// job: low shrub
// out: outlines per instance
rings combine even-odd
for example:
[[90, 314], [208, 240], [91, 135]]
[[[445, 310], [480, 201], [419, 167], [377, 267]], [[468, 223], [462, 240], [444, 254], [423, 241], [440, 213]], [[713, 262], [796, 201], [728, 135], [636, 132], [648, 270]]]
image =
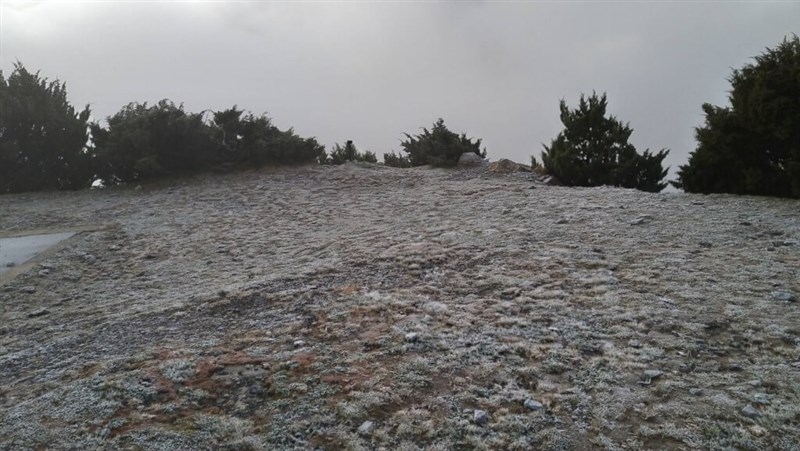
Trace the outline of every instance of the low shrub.
[[403, 168], [407, 168], [411, 167], [411, 163], [408, 157], [404, 156], [401, 154], [397, 154], [394, 152], [389, 153], [384, 153], [383, 157], [385, 166]]
[[424, 128], [422, 134], [412, 136], [406, 133], [406, 140], [401, 143], [404, 152], [408, 153], [408, 159], [411, 166], [429, 165], [434, 166], [455, 166], [463, 153], [473, 152], [485, 158], [486, 150], [480, 150], [481, 139], [472, 140], [464, 134], [459, 135], [449, 130], [444, 124], [444, 120], [440, 118], [433, 126], [431, 130]]
[[337, 142], [334, 146], [328, 159], [328, 163], [336, 165], [342, 164], [348, 161], [364, 162], [373, 163], [377, 163], [377, 156], [371, 151], [360, 152], [353, 143], [353, 141], [348, 140], [345, 144], [345, 146], [340, 146]]

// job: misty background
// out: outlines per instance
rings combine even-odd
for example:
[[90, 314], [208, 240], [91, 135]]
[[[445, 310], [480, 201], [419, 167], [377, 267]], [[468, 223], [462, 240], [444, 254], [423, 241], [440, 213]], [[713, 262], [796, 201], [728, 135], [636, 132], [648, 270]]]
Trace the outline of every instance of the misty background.
[[557, 105], [562, 97], [573, 107], [581, 93], [608, 92], [609, 112], [634, 128], [631, 141], [639, 150], [669, 148], [670, 179], [695, 147], [693, 128], [703, 123], [702, 103], [726, 104], [730, 72], [800, 28], [800, 2], [673, 2], [669, 3], [597, 2], [546, 3], [538, 2], [357, 3], [221, 2], [105, 2], [3, 1], [0, 5], [0, 70], [9, 75], [17, 59], [46, 77], [66, 81], [70, 102], [79, 107], [89, 103], [95, 119], [104, 119], [131, 101], [152, 103], [164, 98], [183, 103], [188, 111], [221, 110], [237, 104], [240, 108], [268, 114], [279, 128], [293, 127], [302, 136], [315, 136], [327, 147], [353, 139], [359, 149], [381, 153], [399, 150], [403, 132], [416, 133], [442, 116], [451, 130], [482, 139], [492, 161], [505, 157], [526, 164], [562, 129]]

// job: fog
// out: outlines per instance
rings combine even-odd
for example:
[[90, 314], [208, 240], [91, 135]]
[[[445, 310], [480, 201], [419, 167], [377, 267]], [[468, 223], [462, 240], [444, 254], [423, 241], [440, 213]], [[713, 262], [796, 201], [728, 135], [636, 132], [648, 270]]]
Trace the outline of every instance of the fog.
[[383, 153], [398, 149], [404, 132], [415, 133], [442, 116], [451, 130], [482, 138], [491, 159], [508, 158], [525, 163], [559, 132], [558, 104], [561, 98], [574, 105], [581, 93], [607, 92], [610, 112], [633, 127], [632, 141], [639, 150], [671, 148], [666, 163], [675, 170], [695, 147], [693, 128], [702, 123], [702, 103], [726, 104], [729, 73], [800, 28], [800, 2], [755, 3], [687, 2], [654, 3], [606, 2], [544, 3], [540, 2], [378, 3], [149, 2], [5, 2], [0, 5], [0, 68], [8, 75], [17, 59], [48, 78], [65, 80], [73, 105], [91, 104], [95, 118], [104, 118], [132, 100], [153, 102], [165, 97], [184, 104], [189, 111], [220, 110], [234, 105], [271, 116], [280, 128], [292, 126], [303, 136], [315, 136], [326, 146], [352, 139], [360, 149]]

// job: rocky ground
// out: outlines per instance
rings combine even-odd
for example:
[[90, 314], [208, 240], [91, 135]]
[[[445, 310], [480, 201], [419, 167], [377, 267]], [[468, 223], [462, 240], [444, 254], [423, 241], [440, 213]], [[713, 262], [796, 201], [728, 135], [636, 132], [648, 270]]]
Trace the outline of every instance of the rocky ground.
[[528, 174], [494, 175], [481, 172], [391, 168], [349, 164], [203, 176], [135, 187], [0, 196], [0, 230], [6, 235], [26, 230], [88, 230], [0, 287], [0, 449], [233, 449], [800, 449], [800, 201], [723, 195], [652, 194], [612, 188], [581, 189], [544, 186]]

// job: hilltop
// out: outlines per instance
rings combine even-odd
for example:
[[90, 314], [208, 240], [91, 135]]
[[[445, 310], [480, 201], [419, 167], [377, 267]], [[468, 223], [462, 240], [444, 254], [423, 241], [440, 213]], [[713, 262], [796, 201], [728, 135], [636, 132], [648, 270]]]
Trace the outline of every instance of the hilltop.
[[615, 188], [566, 188], [541, 185], [532, 174], [492, 175], [479, 170], [397, 169], [368, 164], [344, 164], [198, 176], [135, 187], [0, 196], [0, 229], [6, 234], [30, 230], [84, 230], [0, 288], [0, 449], [251, 449], [688, 449], [796, 449], [800, 436], [800, 201], [726, 195], [654, 194]]

